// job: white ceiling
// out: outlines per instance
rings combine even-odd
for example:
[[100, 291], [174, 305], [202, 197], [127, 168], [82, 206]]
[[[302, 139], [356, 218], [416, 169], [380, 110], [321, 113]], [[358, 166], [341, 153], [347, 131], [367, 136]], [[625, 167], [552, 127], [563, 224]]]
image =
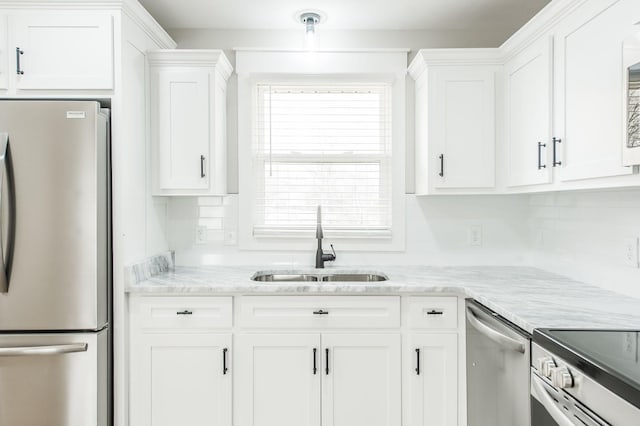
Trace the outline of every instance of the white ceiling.
[[287, 29], [302, 28], [294, 19], [296, 12], [309, 9], [322, 11], [328, 17], [320, 28], [347, 30], [428, 30], [441, 31], [458, 30], [475, 31], [485, 29], [498, 29], [511, 30], [519, 28], [550, 0], [140, 0], [149, 12], [167, 29], [185, 28], [216, 29]]

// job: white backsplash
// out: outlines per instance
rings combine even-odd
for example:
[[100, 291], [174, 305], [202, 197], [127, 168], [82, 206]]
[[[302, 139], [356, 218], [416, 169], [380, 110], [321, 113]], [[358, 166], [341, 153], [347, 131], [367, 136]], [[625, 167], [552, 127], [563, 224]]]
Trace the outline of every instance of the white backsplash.
[[[520, 265], [529, 263], [528, 252], [529, 232], [526, 219], [528, 196], [462, 196], [418, 197], [407, 194], [406, 199], [407, 240], [405, 252], [344, 252], [338, 242], [335, 246], [338, 256], [335, 266], [396, 264], [449, 265]], [[270, 251], [264, 252], [240, 250], [237, 244], [237, 194], [223, 197], [172, 198], [169, 205], [168, 223], [170, 248], [176, 251], [176, 263], [180, 265], [253, 264], [269, 264], [287, 266], [311, 266], [314, 261], [316, 242], [312, 235], [309, 239], [308, 250], [301, 252]], [[481, 226], [483, 240], [481, 246], [472, 246], [469, 235], [471, 226]], [[195, 244], [197, 225], [207, 226], [207, 243]], [[327, 249], [330, 240], [324, 242]]]
[[533, 259], [533, 265], [622, 293], [640, 298], [640, 269], [631, 267], [625, 263], [626, 241], [631, 238], [640, 237], [640, 189], [555, 193], [530, 195], [529, 221]]

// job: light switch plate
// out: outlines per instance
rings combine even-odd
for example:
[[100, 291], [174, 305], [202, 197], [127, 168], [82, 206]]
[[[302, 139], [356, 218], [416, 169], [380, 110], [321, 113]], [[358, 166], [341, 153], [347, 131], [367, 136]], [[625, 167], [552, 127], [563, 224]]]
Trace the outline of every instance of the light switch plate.
[[480, 225], [474, 225], [469, 228], [469, 244], [472, 246], [482, 246], [482, 226]]

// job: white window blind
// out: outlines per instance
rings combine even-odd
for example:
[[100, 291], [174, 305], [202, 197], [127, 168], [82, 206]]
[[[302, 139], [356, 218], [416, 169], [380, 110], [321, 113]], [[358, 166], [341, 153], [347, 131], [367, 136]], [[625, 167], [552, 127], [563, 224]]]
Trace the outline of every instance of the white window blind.
[[327, 236], [348, 237], [391, 237], [391, 145], [391, 88], [389, 84], [338, 85], [310, 84], [257, 84], [254, 110], [252, 151], [253, 175], [255, 179], [254, 236], [307, 236], [315, 229], [317, 205], [322, 205], [323, 227]]

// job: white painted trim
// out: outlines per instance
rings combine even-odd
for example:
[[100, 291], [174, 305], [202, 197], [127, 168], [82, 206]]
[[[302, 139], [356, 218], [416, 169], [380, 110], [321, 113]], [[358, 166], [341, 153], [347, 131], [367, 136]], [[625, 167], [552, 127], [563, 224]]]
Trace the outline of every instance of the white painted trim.
[[53, 10], [117, 10], [121, 11], [126, 15], [151, 39], [161, 48], [174, 48], [178, 45], [169, 35], [155, 20], [143, 6], [137, 0], [20, 0], [4, 1], [0, 0], [0, 9], [15, 9], [41, 11], [46, 9]]
[[[316, 53], [330, 53], [334, 52], [341, 53], [349, 52], [354, 53], [388, 53], [399, 52], [407, 53], [411, 52], [411, 48], [333, 48], [329, 49], [318, 49], [313, 52]], [[231, 50], [238, 52], [289, 52], [308, 53], [308, 51], [303, 49], [287, 48], [267, 48], [245, 47], [235, 47]]]
[[178, 66], [201, 67], [215, 67], [217, 72], [227, 81], [233, 71], [233, 67], [222, 50], [208, 49], [164, 49], [160, 50], [151, 50], [146, 53], [148, 62], [150, 66], [170, 66], [174, 65]]
[[501, 51], [497, 48], [462, 48], [460, 49], [422, 49], [418, 52], [408, 68], [408, 72], [414, 80], [418, 80], [423, 73], [431, 66], [445, 66], [500, 65], [504, 65], [504, 59]]
[[505, 62], [514, 56], [534, 42], [540, 37], [549, 31], [569, 14], [589, 0], [554, 0], [549, 3], [499, 47], [503, 53]]
[[366, 52], [334, 52], [272, 51], [237, 51], [236, 56], [236, 71], [238, 75], [248, 74], [305, 75], [315, 75], [392, 74], [398, 76], [406, 74], [407, 53], [403, 51], [385, 52], [370, 51]]
[[335, 241], [337, 250], [374, 251], [405, 251], [405, 208], [404, 203], [405, 181], [405, 163], [406, 101], [406, 51], [382, 52], [312, 52], [238, 51], [235, 62], [238, 75], [238, 114], [239, 224], [238, 234], [239, 248], [253, 250], [305, 250], [315, 241], [297, 238], [254, 238], [252, 224], [253, 182], [251, 158], [252, 122], [252, 95], [257, 81], [307, 80], [316, 81], [338, 80], [342, 82], [384, 81], [392, 83], [392, 174], [392, 237], [388, 239], [361, 239], [327, 238], [326, 245]]

